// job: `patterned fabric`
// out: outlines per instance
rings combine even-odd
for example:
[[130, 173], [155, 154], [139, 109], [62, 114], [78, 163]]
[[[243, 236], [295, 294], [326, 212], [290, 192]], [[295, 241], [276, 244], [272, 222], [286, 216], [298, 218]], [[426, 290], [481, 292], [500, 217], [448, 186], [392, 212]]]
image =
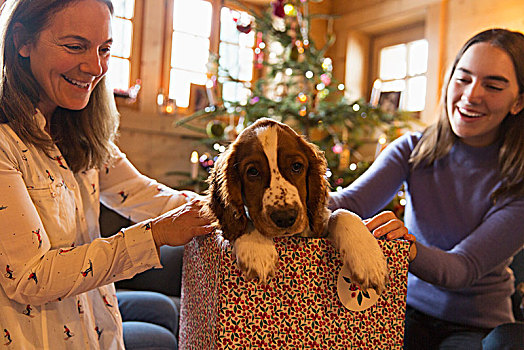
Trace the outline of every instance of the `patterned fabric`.
[[[274, 239], [280, 258], [280, 269], [266, 286], [254, 281], [245, 281], [238, 269], [228, 242], [216, 236], [195, 239], [185, 247], [179, 349], [269, 349], [282, 348], [305, 349], [402, 349], [403, 339], [409, 244], [403, 241], [378, 241], [387, 257], [390, 274], [390, 284], [387, 291], [380, 296], [378, 302], [367, 310], [356, 312], [346, 309], [341, 303], [337, 294], [337, 277], [342, 265], [338, 254], [329, 242], [324, 239], [290, 238]], [[354, 285], [348, 284], [348, 288], [358, 290]], [[356, 291], [355, 298], [360, 294]]]
[[[74, 175], [56, 146], [50, 157], [30, 146], [24, 144], [7, 124], [0, 124], [0, 269], [0, 329], [6, 349], [123, 349], [121, 318], [112, 282], [132, 276], [149, 268], [161, 266], [151, 234], [146, 220], [186, 202], [186, 196], [179, 192], [171, 190], [139, 174], [116, 147], [117, 158], [113, 165], [99, 172], [93, 169]], [[109, 238], [100, 238], [98, 219], [100, 201], [139, 223]], [[42, 114], [37, 113], [35, 117], [42, 130], [46, 122]]]

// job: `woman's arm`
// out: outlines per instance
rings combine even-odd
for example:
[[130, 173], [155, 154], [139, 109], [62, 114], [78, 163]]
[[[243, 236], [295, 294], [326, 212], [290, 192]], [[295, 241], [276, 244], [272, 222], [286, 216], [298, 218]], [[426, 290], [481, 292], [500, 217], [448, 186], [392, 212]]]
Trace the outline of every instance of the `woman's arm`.
[[368, 218], [374, 215], [384, 208], [393, 198], [409, 175], [409, 158], [412, 150], [418, 140], [418, 134], [406, 134], [387, 146], [372, 164], [369, 169], [350, 185], [341, 191], [330, 193], [330, 200], [329, 207], [333, 210], [340, 208], [347, 209], [355, 213], [364, 218]]
[[99, 179], [100, 183], [100, 199], [103, 204], [134, 222], [137, 222], [161, 215], [169, 210], [176, 208], [194, 199], [201, 198], [196, 193], [189, 191], [177, 191], [159, 183], [154, 180], [143, 175], [131, 164], [124, 154], [115, 146], [114, 150], [116, 155], [111, 165], [100, 171]]
[[[429, 247], [418, 242], [414, 244], [416, 257], [410, 265], [410, 272], [425, 281], [443, 287], [453, 289], [469, 287], [479, 279], [488, 274], [493, 270], [504, 265], [507, 261], [521, 250], [524, 245], [524, 236], [521, 231], [524, 226], [524, 198], [508, 203], [486, 217], [480, 225], [463, 240], [449, 250], [444, 250], [433, 247]], [[366, 223], [376, 237], [386, 236], [387, 239], [406, 238], [407, 229], [403, 225], [402, 221], [391, 217], [392, 213], [381, 213]]]
[[[45, 161], [38, 167], [39, 161], [30, 160], [37, 157], [25, 155], [23, 150], [0, 138], [0, 266], [2, 273], [0, 284], [8, 296], [17, 302], [38, 305], [81, 293], [118, 280], [131, 277], [152, 267], [161, 267], [156, 247], [163, 244], [182, 245], [195, 235], [209, 232], [209, 227], [204, 227], [206, 223], [198, 216], [198, 205], [194, 203], [181, 207], [179, 211], [171, 212], [155, 222], [141, 222], [109, 238], [99, 239], [96, 222], [90, 222], [87, 226], [84, 220], [97, 220], [97, 198], [82, 198], [73, 182], [64, 182], [58, 178], [45, 178], [35, 186], [27, 184], [25, 176], [39, 178], [41, 173], [46, 174]], [[99, 176], [92, 171], [77, 177], [82, 182]], [[96, 184], [92, 184], [94, 191], [88, 195], [96, 196]], [[186, 203], [185, 197], [179, 196], [178, 201]], [[161, 233], [168, 226], [169, 235]], [[91, 182], [82, 185], [91, 188]], [[54, 183], [56, 187], [50, 187], [49, 183]], [[163, 202], [171, 203], [169, 199]]]
[[[6, 294], [17, 302], [31, 304], [41, 304], [84, 292], [120, 279], [131, 277], [137, 273], [153, 267], [161, 267], [150, 230], [143, 226], [137, 225], [112, 237], [104, 239], [96, 239], [88, 244], [70, 247], [52, 248], [53, 244], [35, 206], [29, 194], [21, 174], [6, 156], [4, 152], [0, 152], [0, 243], [0, 265], [2, 272], [0, 283]], [[53, 232], [53, 237], [60, 237], [64, 235], [59, 232]]]

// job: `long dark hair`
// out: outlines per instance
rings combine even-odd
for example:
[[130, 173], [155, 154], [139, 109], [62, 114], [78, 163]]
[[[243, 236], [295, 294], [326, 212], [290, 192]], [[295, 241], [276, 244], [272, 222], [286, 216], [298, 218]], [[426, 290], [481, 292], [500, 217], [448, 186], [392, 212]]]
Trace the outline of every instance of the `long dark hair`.
[[[40, 99], [38, 82], [34, 78], [29, 65], [29, 59], [19, 55], [15, 41], [15, 35], [21, 44], [37, 39], [56, 13], [80, 0], [12, 0], [5, 3], [0, 16], [0, 123], [9, 123], [10, 126], [23, 141], [31, 144], [47, 153], [52, 149], [54, 141], [60, 149], [72, 170], [76, 172], [95, 167], [101, 167], [111, 156], [111, 144], [114, 140], [118, 126], [119, 118], [112, 93], [106, 86], [105, 77], [95, 87], [86, 108], [78, 111], [69, 110], [58, 107], [51, 119], [51, 129], [52, 141], [40, 130], [34, 119], [35, 109]], [[95, 0], [107, 5], [112, 14], [113, 6], [110, 0]]]
[[[440, 104], [440, 114], [437, 122], [425, 130], [421, 139], [413, 151], [410, 161], [413, 167], [431, 165], [435, 161], [449, 153], [453, 145], [459, 138], [452, 131], [447, 112], [447, 89], [459, 61], [465, 52], [473, 45], [480, 43], [488, 43], [504, 50], [512, 60], [515, 70], [520, 94], [524, 93], [524, 37], [523, 33], [502, 29], [490, 29], [479, 33], [467, 41], [457, 55], [443, 85]], [[492, 200], [496, 201], [500, 196], [524, 196], [524, 109], [517, 114], [506, 116], [499, 129], [499, 138], [501, 145], [499, 152], [499, 166], [502, 179], [501, 186], [492, 193]]]

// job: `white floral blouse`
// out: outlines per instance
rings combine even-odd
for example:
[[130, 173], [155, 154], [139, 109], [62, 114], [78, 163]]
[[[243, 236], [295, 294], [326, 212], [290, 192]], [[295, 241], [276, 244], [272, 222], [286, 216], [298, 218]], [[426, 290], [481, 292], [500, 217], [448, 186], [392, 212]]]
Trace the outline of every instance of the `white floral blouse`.
[[[50, 158], [30, 145], [25, 145], [7, 124], [0, 124], [0, 329], [0, 348], [9, 349], [123, 349], [122, 323], [112, 282], [130, 277], [147, 269], [161, 266], [147, 220], [186, 202], [195, 193], [174, 191], [140, 174], [120, 151], [113, 165], [100, 171], [94, 169], [76, 174], [71, 171], [57, 147]], [[99, 225], [99, 202], [139, 223], [108, 238], [100, 238]], [[38, 112], [35, 117], [41, 128], [45, 127], [45, 118]]]

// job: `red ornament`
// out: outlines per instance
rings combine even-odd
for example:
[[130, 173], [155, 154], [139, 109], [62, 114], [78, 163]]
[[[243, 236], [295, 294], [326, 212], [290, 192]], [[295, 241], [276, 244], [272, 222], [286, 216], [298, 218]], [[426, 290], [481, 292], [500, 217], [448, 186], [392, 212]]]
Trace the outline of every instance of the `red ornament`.
[[236, 29], [237, 27], [237, 30], [243, 33], [247, 34], [252, 30], [252, 26], [250, 22], [249, 24], [244, 26], [244, 25], [237, 24]]
[[283, 5], [284, 0], [279, 0], [272, 2], [273, 14], [278, 17], [280, 18], [284, 18], [285, 17], [284, 4]]
[[233, 20], [236, 24], [236, 26], [237, 30], [241, 32], [246, 34], [250, 32], [252, 29], [252, 24], [251, 22], [245, 25], [240, 23], [239, 19], [238, 17], [234, 17]]

